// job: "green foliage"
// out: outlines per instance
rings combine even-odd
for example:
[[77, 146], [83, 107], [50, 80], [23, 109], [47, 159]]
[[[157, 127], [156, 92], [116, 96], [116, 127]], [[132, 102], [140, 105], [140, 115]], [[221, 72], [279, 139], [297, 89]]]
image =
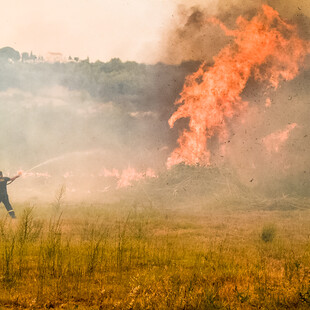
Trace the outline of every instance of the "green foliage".
[[20, 59], [20, 53], [14, 49], [10, 47], [4, 47], [0, 49], [0, 59], [2, 60], [6, 60], [6, 61], [10, 60], [17, 61]]

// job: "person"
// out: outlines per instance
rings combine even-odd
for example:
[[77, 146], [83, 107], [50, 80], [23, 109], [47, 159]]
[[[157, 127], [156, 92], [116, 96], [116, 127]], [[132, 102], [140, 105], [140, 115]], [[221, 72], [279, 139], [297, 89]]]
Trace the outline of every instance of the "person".
[[9, 201], [8, 195], [7, 192], [7, 184], [11, 184], [13, 181], [19, 177], [20, 177], [20, 174], [19, 174], [12, 178], [7, 177], [3, 177], [3, 174], [1, 170], [0, 173], [0, 203], [2, 202], [11, 217], [11, 218], [15, 219], [16, 217], [15, 213]]

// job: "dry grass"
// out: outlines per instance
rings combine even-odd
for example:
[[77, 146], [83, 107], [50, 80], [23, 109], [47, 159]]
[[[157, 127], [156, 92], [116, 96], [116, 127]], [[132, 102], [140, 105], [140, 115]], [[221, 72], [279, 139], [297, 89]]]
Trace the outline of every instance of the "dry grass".
[[[280, 208], [278, 204], [291, 205], [294, 201], [277, 201], [277, 209], [270, 200], [249, 206], [244, 205], [229, 207], [204, 205], [198, 208], [168, 209], [138, 205], [114, 204], [70, 206], [62, 205], [60, 212], [52, 206], [36, 206], [32, 209], [21, 205], [16, 207], [17, 222], [6, 217], [3, 209], [0, 214], [0, 303], [1, 309], [215, 309], [308, 309], [310, 305], [310, 213], [307, 202], [298, 202], [296, 208]], [[265, 225], [275, 225], [276, 233], [273, 240], [265, 243], [261, 238]]]

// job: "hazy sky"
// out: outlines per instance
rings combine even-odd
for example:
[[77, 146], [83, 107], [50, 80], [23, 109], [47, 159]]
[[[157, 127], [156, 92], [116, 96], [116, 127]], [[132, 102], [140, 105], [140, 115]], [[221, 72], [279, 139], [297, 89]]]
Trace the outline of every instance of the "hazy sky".
[[[28, 52], [32, 51], [37, 55], [45, 56], [50, 52], [60, 52], [66, 57], [70, 56], [85, 59], [88, 55], [91, 61], [101, 60], [107, 61], [114, 57], [118, 57], [124, 60], [134, 60], [140, 62], [154, 63], [160, 60], [163, 34], [175, 23], [178, 17], [177, 8], [180, 4], [190, 6], [198, 4], [208, 7], [208, 11], [212, 13], [217, 9], [217, 5], [221, 3], [221, 10], [225, 9], [229, 11], [235, 5], [243, 5], [241, 0], [99, 0], [5, 0], [0, 0], [1, 7], [0, 16], [0, 47], [10, 46], [22, 52]], [[279, 8], [281, 14], [288, 12], [310, 12], [309, 0], [269, 0]], [[247, 4], [264, 2], [262, 0], [249, 0]]]
[[156, 60], [156, 50], [161, 38], [161, 34], [173, 16], [176, 5], [181, 1], [167, 0], [31, 0], [27, 1], [19, 0], [4, 1], [0, 0], [1, 5], [0, 20], [0, 47], [10, 46], [22, 52], [26, 51], [45, 56], [49, 52], [59, 52], [67, 56], [77, 56], [84, 60], [88, 55], [92, 61], [99, 59], [105, 61], [113, 57], [119, 57], [123, 60], [132, 60], [150, 62]]

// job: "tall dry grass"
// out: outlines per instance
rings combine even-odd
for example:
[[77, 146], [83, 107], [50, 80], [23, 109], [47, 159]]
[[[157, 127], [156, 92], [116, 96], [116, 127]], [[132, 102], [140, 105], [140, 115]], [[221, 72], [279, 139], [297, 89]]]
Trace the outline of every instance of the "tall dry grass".
[[[0, 306], [6, 309], [155, 309], [309, 309], [310, 302], [310, 210], [306, 208], [272, 209], [264, 201], [264, 207], [243, 206], [231, 208], [212, 205], [203, 205], [199, 208], [157, 208], [147, 205], [120, 203], [116, 204], [71, 206], [65, 205], [55, 211], [54, 206], [37, 206], [31, 208], [21, 205], [15, 209], [20, 218], [15, 222], [8, 218], [3, 210], [0, 215]], [[262, 236], [271, 223], [277, 228], [272, 238], [266, 243]]]

